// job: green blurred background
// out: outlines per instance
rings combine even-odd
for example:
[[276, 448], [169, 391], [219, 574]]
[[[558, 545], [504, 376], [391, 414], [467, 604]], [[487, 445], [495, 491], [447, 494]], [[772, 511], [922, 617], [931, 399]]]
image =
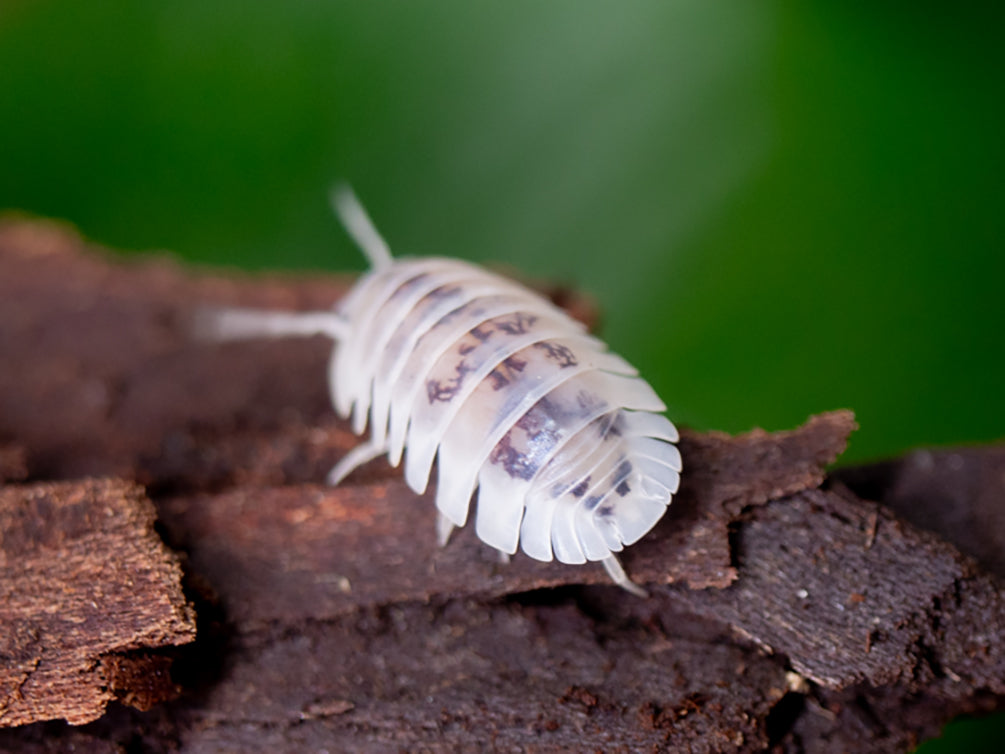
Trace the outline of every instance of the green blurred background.
[[605, 338], [649, 377], [679, 423], [705, 429], [789, 428], [822, 409], [853, 407], [861, 423], [844, 462], [886, 457], [916, 446], [990, 441], [1005, 436], [1004, 324], [1005, 6], [936, 3], [628, 2], [551, 1], [469, 2], [89, 2], [8, 0], [0, 5], [0, 207], [69, 219], [98, 242], [125, 249], [169, 249], [191, 261], [254, 268], [360, 270], [364, 264], [326, 207], [328, 186], [339, 176], [352, 182], [397, 254], [443, 254], [508, 265], [529, 276], [568, 283], [594, 294], [603, 309]]

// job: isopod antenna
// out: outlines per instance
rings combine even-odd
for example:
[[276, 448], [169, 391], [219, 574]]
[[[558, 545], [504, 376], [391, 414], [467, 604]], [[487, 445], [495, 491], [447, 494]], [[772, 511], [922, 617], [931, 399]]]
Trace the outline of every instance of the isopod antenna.
[[[238, 308], [207, 308], [197, 312], [194, 329], [197, 339], [222, 341], [277, 337], [308, 337], [321, 334], [340, 342], [348, 336], [349, 323], [334, 311], [293, 312]], [[374, 225], [362, 204], [348, 184], [341, 181], [333, 187], [330, 193], [332, 208], [349, 235], [366, 256], [373, 270], [380, 270], [391, 265], [393, 261], [388, 245]]]
[[197, 338], [204, 340], [223, 341], [263, 338], [327, 336], [336, 341], [344, 340], [348, 333], [348, 322], [334, 311], [291, 312], [244, 308], [206, 308], [196, 314], [194, 330]]
[[391, 265], [393, 261], [388, 245], [374, 225], [362, 204], [348, 184], [341, 181], [333, 187], [330, 193], [332, 208], [350, 236], [363, 252], [374, 270], [380, 270]]

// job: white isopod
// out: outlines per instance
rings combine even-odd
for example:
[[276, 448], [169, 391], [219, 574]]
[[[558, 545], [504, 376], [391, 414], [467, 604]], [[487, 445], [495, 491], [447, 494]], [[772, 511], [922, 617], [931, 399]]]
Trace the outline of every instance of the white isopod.
[[556, 306], [526, 287], [461, 260], [438, 258], [395, 258], [348, 187], [333, 192], [334, 209], [372, 266], [332, 311], [295, 313], [237, 309], [218, 311], [211, 320], [212, 333], [217, 339], [324, 334], [336, 341], [329, 368], [329, 386], [337, 413], [352, 420], [357, 435], [370, 428], [370, 438], [343, 457], [328, 475], [335, 485], [359, 466], [384, 454], [394, 467], [405, 457], [404, 480], [418, 494], [424, 493], [436, 459], [437, 540], [444, 546], [453, 527], [466, 524], [473, 495], [477, 489], [476, 533], [480, 539], [508, 556], [520, 546], [530, 558], [576, 564], [600, 560], [615, 582], [635, 594], [646, 594], [628, 578], [614, 554], [637, 541], [659, 521], [678, 488], [681, 464], [676, 427], [662, 415], [665, 405], [633, 367]]

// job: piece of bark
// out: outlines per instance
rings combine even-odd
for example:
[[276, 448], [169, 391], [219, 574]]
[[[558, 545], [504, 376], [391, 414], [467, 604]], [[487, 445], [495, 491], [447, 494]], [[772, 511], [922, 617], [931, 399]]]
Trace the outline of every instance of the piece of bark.
[[[503, 568], [496, 553], [478, 540], [469, 527], [455, 532], [447, 548], [436, 547], [433, 495], [417, 496], [399, 479], [331, 487], [312, 485], [273, 487], [242, 486], [226, 492], [169, 497], [162, 502], [160, 515], [172, 544], [189, 552], [192, 566], [225, 594], [230, 618], [244, 630], [276, 620], [326, 619], [365, 606], [446, 596], [490, 596], [573, 583], [609, 583], [609, 576], [596, 564], [581, 566], [538, 562], [519, 554]], [[639, 583], [685, 582], [693, 588], [726, 586], [734, 579], [729, 540], [729, 523], [743, 506], [761, 504], [772, 496], [815, 487], [823, 477], [823, 467], [843, 449], [854, 422], [848, 411], [814, 418], [798, 431], [770, 434], [760, 431], [741, 436], [683, 434], [680, 449], [690, 470], [664, 521], [649, 535], [622, 555], [626, 568]]]
[[[54, 752], [63, 737], [85, 732], [97, 747], [110, 741], [155, 748], [168, 732], [174, 749], [187, 752], [234, 751], [471, 751], [500, 750], [561, 751], [602, 750], [616, 752], [659, 750], [727, 751], [763, 749], [768, 740], [762, 721], [787, 690], [784, 667], [728, 642], [709, 644], [707, 633], [664, 631], [659, 625], [600, 625], [573, 600], [559, 599], [555, 605], [453, 600], [433, 607], [411, 603], [364, 611], [330, 622], [310, 622], [293, 631], [281, 630], [237, 640], [229, 649], [231, 657], [223, 677], [194, 703], [163, 706], [144, 714], [121, 710], [77, 732], [51, 725], [0, 737], [6, 751], [22, 751], [23, 741], [48, 740]], [[692, 674], [697, 666], [705, 669], [699, 678]]]
[[838, 471], [835, 478], [861, 497], [881, 500], [901, 517], [919, 527], [937, 534], [956, 545], [959, 549], [975, 558], [985, 569], [1005, 580], [1005, 447], [993, 447], [914, 451], [901, 459]]
[[144, 713], [120, 709], [80, 730], [48, 723], [0, 734], [0, 746], [10, 751], [105, 750], [110, 745], [156, 751], [355, 749], [481, 750], [485, 748], [734, 751], [902, 751], [959, 712], [987, 711], [1001, 706], [1002, 587], [941, 540], [850, 494], [815, 490], [854, 423], [848, 413], [827, 414], [790, 433], [754, 433], [736, 438], [683, 432], [684, 483], [663, 523], [624, 555], [625, 568], [654, 595], [641, 601], [609, 585], [600, 568], [540, 564], [519, 555], [505, 568], [469, 531], [460, 531], [443, 551], [433, 547], [433, 501], [413, 495], [384, 461], [369, 464], [335, 491], [316, 484], [356, 439], [332, 417], [323, 373], [332, 346], [323, 339], [215, 345], [191, 341], [187, 321], [200, 303], [305, 308], [328, 306], [346, 288], [345, 278], [226, 278], [195, 276], [167, 262], [115, 262], [86, 251], [79, 240], [42, 224], [0, 227], [0, 348], [22, 359], [34, 383], [0, 371], [0, 436], [23, 444], [32, 477], [70, 477], [85, 472], [127, 474], [148, 483], [169, 543], [186, 552], [193, 583], [202, 584], [205, 629], [175, 667], [188, 695]]
[[[726, 644], [710, 646], [701, 638], [675, 636], [641, 626], [624, 627], [601, 638], [596, 624], [574, 603], [526, 606], [515, 603], [484, 604], [455, 601], [436, 608], [407, 604], [366, 612], [346, 622], [310, 626], [302, 635], [245, 648], [257, 661], [244, 666], [238, 679], [218, 688], [206, 710], [221, 723], [254, 709], [256, 736], [249, 730], [238, 741], [247, 752], [288, 748], [290, 721], [301, 721], [296, 735], [306, 750], [329, 745], [336, 749], [384, 748], [397, 740], [403, 748], [486, 750], [490, 748], [631, 751], [659, 746], [708, 750], [766, 743], [760, 722], [785, 690], [784, 670], [774, 663], [749, 663], [742, 649]], [[195, 750], [231, 744], [231, 731], [222, 726], [207, 736], [191, 725], [192, 736], [184, 741]], [[732, 678], [740, 671], [745, 679], [740, 688], [693, 682], [689, 670], [700, 657], [709, 677]], [[302, 668], [304, 684], [289, 685], [289, 666]], [[374, 676], [374, 658], [390, 659], [389, 672]]]
[[0, 485], [6, 482], [21, 481], [27, 477], [26, 453], [22, 446], [10, 443], [11, 444], [0, 444]]
[[189, 642], [195, 637], [194, 617], [180, 589], [180, 566], [153, 532], [154, 508], [136, 485], [116, 480], [90, 480], [85, 482], [9, 485], [0, 490], [0, 726], [11, 726], [58, 717], [79, 725], [99, 717], [110, 700], [118, 699], [147, 707], [176, 693], [162, 660], [151, 657], [147, 650]]
[[729, 589], [679, 592], [677, 601], [696, 613], [724, 621], [769, 651], [784, 653], [795, 671], [824, 687], [839, 689], [864, 682], [874, 687], [899, 683], [919, 688], [944, 675], [970, 687], [1005, 695], [1005, 601], [1000, 588], [950, 545], [893, 517], [884, 507], [812, 489], [749, 512], [738, 522], [735, 543], [740, 575]]

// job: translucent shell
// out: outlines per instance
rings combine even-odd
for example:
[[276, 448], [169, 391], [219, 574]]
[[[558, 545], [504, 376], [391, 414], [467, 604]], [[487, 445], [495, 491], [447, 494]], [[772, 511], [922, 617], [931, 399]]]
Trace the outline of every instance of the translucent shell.
[[604, 559], [642, 537], [660, 519], [678, 486], [681, 463], [675, 427], [660, 414], [666, 407], [634, 368], [548, 300], [519, 284], [460, 260], [401, 258], [364, 276], [336, 309], [348, 332], [333, 351], [330, 370], [333, 401], [341, 416], [351, 416], [357, 434], [370, 427], [367, 458], [386, 453], [393, 466], [404, 458], [405, 481], [418, 493], [424, 492], [437, 462], [436, 506], [451, 525], [464, 526], [474, 500], [476, 533], [486, 543], [508, 554], [520, 547], [532, 558], [573, 563]]

